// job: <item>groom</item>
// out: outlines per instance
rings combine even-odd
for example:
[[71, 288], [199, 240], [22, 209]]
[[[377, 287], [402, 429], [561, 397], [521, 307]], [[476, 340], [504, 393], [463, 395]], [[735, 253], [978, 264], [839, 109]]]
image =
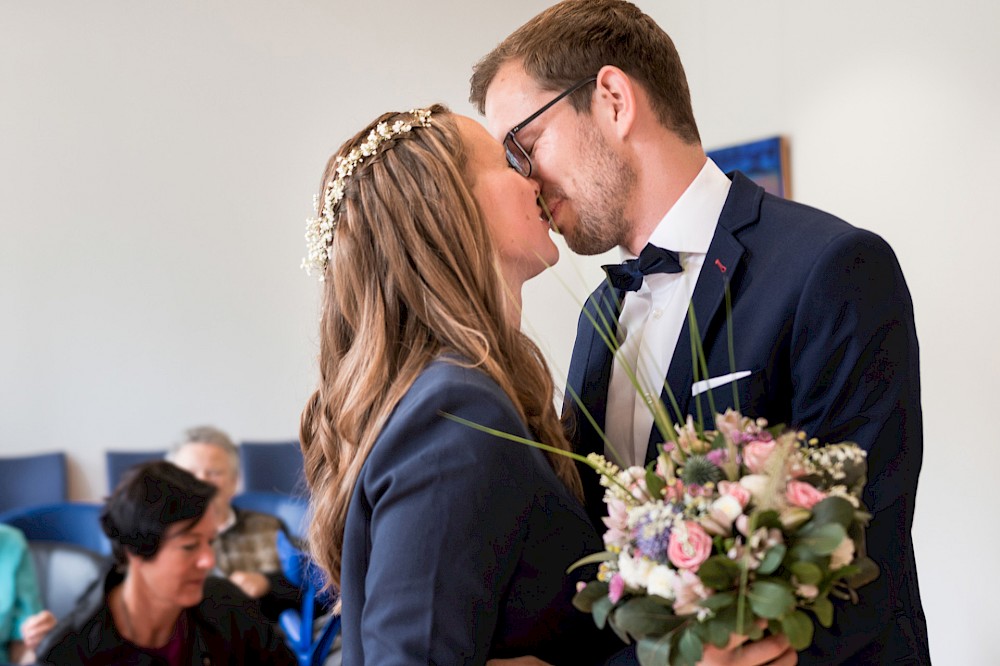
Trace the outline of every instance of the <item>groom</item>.
[[[475, 66], [470, 100], [485, 114], [491, 133], [505, 144], [511, 166], [539, 182], [557, 227], [575, 252], [595, 255], [619, 245], [626, 256], [665, 272], [629, 275], [615, 268], [588, 301], [581, 316], [570, 369], [567, 405], [576, 412], [578, 452], [604, 452], [604, 442], [570, 395], [575, 395], [627, 461], [642, 465], [655, 457], [660, 437], [644, 402], [659, 399], [670, 405], [664, 383], [670, 388], [681, 412], [711, 421], [710, 396], [717, 412], [739, 404], [744, 414], [795, 427], [824, 442], [855, 441], [868, 452], [869, 482], [863, 499], [874, 517], [867, 531], [868, 554], [880, 565], [881, 576], [861, 590], [861, 603], [840, 606], [832, 630], [818, 628], [812, 648], [799, 654], [799, 663], [929, 663], [925, 618], [920, 600], [910, 532], [922, 450], [918, 355], [911, 300], [895, 255], [883, 239], [820, 211], [767, 194], [739, 172], [724, 175], [703, 152], [682, 64], [668, 35], [632, 4], [618, 0], [566, 0], [541, 13], [517, 30]], [[687, 310], [691, 303], [707, 362], [707, 374], [693, 369]], [[621, 353], [635, 369], [644, 393], [639, 394], [601, 336], [611, 334], [621, 343]], [[588, 472], [588, 507], [595, 522], [603, 509], [595, 475]], [[731, 291], [732, 358], [728, 342], [725, 283]]]

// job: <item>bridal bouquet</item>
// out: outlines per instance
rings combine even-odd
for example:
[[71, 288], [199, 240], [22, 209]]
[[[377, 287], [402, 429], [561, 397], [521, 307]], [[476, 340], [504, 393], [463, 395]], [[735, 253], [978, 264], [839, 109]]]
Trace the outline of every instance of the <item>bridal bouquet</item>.
[[577, 564], [600, 562], [597, 580], [580, 585], [573, 604], [592, 615], [600, 628], [609, 625], [626, 642], [637, 641], [637, 656], [643, 666], [693, 664], [701, 659], [705, 643], [725, 647], [732, 632], [759, 639], [765, 631], [784, 634], [798, 651], [811, 645], [815, 622], [830, 628], [835, 610], [830, 597], [856, 600], [856, 588], [878, 576], [877, 566], [863, 554], [863, 529], [870, 517], [859, 500], [867, 477], [865, 451], [850, 443], [819, 445], [800, 432], [785, 432], [731, 410], [716, 416], [716, 430], [699, 429], [691, 419], [670, 429], [670, 442], [660, 447], [660, 455], [646, 467], [621, 469], [594, 453], [587, 463], [601, 474], [607, 508], [605, 550]]

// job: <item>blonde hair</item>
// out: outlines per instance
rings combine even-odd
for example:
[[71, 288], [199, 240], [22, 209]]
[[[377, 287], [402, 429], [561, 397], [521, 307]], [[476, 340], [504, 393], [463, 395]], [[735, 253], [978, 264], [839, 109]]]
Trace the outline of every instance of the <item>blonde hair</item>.
[[[452, 354], [491, 377], [510, 398], [537, 439], [565, 450], [570, 448], [553, 404], [553, 381], [539, 349], [506, 318], [505, 293], [487, 224], [471, 189], [467, 152], [454, 117], [446, 107], [435, 105], [430, 127], [417, 127], [386, 142], [347, 181], [325, 276], [320, 334], [320, 383], [303, 410], [300, 435], [314, 512], [309, 531], [310, 549], [334, 586], [339, 587], [345, 524], [351, 496], [363, 465], [395, 406], [424, 368], [443, 354]], [[381, 121], [410, 120], [409, 114], [386, 113], [345, 143], [327, 165], [319, 191], [335, 176], [335, 157], [348, 154]], [[551, 453], [549, 459], [558, 476], [577, 497], [582, 497], [581, 481], [570, 458]]]

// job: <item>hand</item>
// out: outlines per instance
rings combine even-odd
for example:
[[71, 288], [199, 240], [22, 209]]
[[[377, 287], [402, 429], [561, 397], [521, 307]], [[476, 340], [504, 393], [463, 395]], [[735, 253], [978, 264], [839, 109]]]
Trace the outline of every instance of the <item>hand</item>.
[[229, 576], [229, 580], [239, 587], [247, 596], [256, 599], [261, 597], [268, 592], [270, 588], [270, 584], [267, 578], [262, 574], [256, 572], [240, 571], [235, 571]]
[[748, 637], [740, 635], [732, 634], [728, 646], [721, 649], [709, 644], [704, 645], [703, 659], [699, 662], [700, 666], [758, 666], [762, 665], [775, 666], [794, 666], [797, 662], [797, 653], [793, 650], [785, 636], [777, 635], [769, 636], [760, 640], [748, 643]]
[[549, 663], [532, 656], [524, 656], [510, 659], [492, 659], [486, 662], [486, 666], [551, 666]]
[[27, 618], [21, 625], [21, 634], [26, 647], [30, 650], [34, 651], [48, 632], [52, 630], [57, 622], [55, 616], [47, 609]]

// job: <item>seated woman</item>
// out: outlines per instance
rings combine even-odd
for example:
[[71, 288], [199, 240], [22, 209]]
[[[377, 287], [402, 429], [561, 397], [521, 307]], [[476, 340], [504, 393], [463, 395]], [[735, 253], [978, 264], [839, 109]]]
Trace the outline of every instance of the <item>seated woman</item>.
[[56, 624], [55, 617], [48, 610], [43, 610], [35, 572], [28, 546], [23, 534], [18, 529], [0, 523], [0, 664], [31, 664], [35, 662], [35, 650], [46, 633]]
[[130, 470], [103, 507], [101, 525], [111, 541], [116, 568], [92, 587], [76, 610], [59, 623], [39, 648], [40, 663], [57, 665], [168, 664], [229, 664], [294, 665], [294, 657], [269, 625], [260, 618], [256, 605], [225, 578], [208, 578], [215, 561], [213, 545], [218, 529], [218, 512], [208, 510], [217, 489], [168, 462], [155, 461]]
[[569, 564], [603, 548], [580, 503], [581, 483], [573, 461], [451, 421], [446, 414], [562, 449], [569, 448], [553, 404], [554, 384], [539, 350], [519, 329], [522, 284], [559, 258], [538, 202], [538, 186], [507, 166], [504, 150], [478, 123], [437, 107], [384, 115], [342, 146], [323, 176], [317, 220], [310, 220], [308, 268], [316, 268], [325, 282], [320, 337], [320, 383], [303, 412], [301, 437], [315, 514], [309, 530], [312, 551], [341, 593], [344, 664], [483, 664], [489, 659], [533, 654], [551, 662], [573, 664], [599, 663], [616, 645], [597, 632], [591, 619], [571, 606], [576, 581], [594, 573], [585, 569], [566, 575]]

